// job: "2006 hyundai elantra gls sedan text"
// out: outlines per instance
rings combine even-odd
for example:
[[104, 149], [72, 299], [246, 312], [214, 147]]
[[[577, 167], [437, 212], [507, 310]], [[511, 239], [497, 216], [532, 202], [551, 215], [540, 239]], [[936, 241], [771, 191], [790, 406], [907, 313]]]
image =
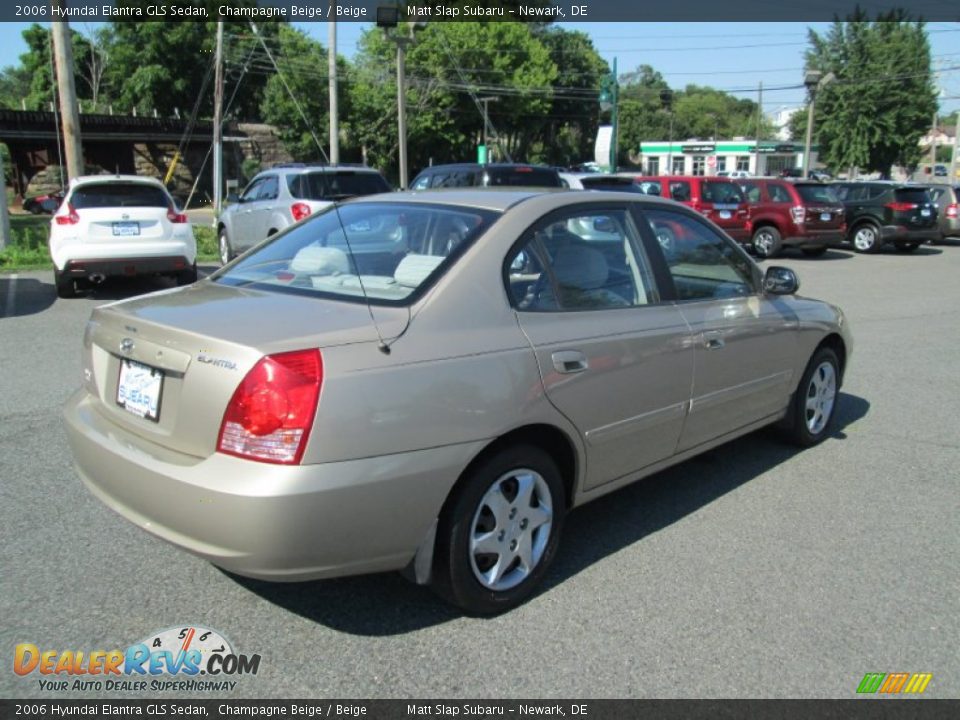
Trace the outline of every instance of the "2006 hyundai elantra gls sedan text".
[[669, 200], [611, 192], [502, 190], [450, 190], [381, 195], [341, 204], [278, 234], [199, 283], [94, 309], [84, 339], [84, 383], [64, 412], [78, 472], [94, 496], [142, 528], [241, 576], [289, 581], [400, 569], [471, 613], [493, 613], [515, 606], [533, 592], [554, 557], [567, 510], [747, 432], [776, 422], [801, 446], [827, 437], [852, 341], [840, 309], [795, 295], [798, 279], [786, 268], [770, 267], [764, 275], [738, 245], [702, 216]]

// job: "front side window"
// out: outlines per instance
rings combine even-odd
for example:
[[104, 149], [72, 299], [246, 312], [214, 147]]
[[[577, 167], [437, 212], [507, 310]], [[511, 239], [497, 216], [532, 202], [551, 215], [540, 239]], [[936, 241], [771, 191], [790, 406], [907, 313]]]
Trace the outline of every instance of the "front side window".
[[659, 301], [647, 260], [640, 247], [639, 238], [629, 214], [624, 209], [564, 212], [551, 215], [528, 232], [526, 238], [507, 258], [506, 269], [509, 296], [514, 307], [523, 311], [578, 311], [620, 308], [650, 304]]
[[678, 202], [687, 202], [691, 201], [691, 190], [689, 182], [675, 181], [670, 183], [669, 188], [670, 194], [670, 198]]
[[747, 296], [756, 293], [756, 280], [753, 268], [748, 259], [728, 240], [704, 223], [682, 213], [656, 209], [645, 210], [645, 215], [661, 247], [672, 277], [678, 300], [685, 301]]
[[275, 236], [213, 278], [218, 282], [235, 286], [255, 286], [262, 289], [359, 301], [366, 297], [373, 303], [402, 305], [421, 290], [432, 284], [500, 215], [496, 212], [471, 208], [410, 203], [381, 203], [369, 202], [333, 207]]
[[252, 181], [243, 192], [241, 196], [241, 202], [250, 202], [256, 200], [265, 180], [264, 178], [259, 178]]

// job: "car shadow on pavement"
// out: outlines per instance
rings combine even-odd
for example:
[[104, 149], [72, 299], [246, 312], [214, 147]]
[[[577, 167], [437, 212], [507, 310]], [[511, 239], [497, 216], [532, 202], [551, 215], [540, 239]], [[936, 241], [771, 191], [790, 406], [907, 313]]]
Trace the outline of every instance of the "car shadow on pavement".
[[784, 251], [783, 257], [793, 260], [800, 260], [814, 263], [819, 262], [841, 260], [849, 260], [854, 258], [854, 252], [838, 248], [829, 248], [823, 255], [817, 256], [808, 256], [798, 249], [797, 251], [789, 250]]
[[0, 275], [0, 321], [4, 318], [19, 317], [40, 313], [50, 307], [56, 301], [56, 294], [53, 285], [31, 277], [15, 277], [8, 275]]
[[[798, 454], [801, 450], [780, 440], [772, 430], [762, 430], [734, 441], [578, 508], [567, 518], [557, 557], [536, 597], [609, 556], [678, 521]], [[403, 634], [463, 617], [463, 613], [442, 601], [426, 587], [416, 586], [395, 572], [293, 584], [270, 583], [244, 578], [222, 571], [225, 575], [262, 598], [300, 616], [342, 632], [364, 636], [383, 636]], [[846, 439], [845, 428], [864, 417], [869, 412], [869, 401], [841, 392], [833, 434], [826, 442]]]

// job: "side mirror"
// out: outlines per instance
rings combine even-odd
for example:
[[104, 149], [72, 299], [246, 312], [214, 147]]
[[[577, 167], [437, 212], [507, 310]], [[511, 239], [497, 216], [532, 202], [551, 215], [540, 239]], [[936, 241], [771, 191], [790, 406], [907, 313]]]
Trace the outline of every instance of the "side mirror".
[[800, 284], [799, 280], [795, 272], [788, 268], [780, 266], [770, 266], [765, 273], [763, 281], [763, 286], [765, 293], [775, 295], [790, 295], [794, 294], [799, 290]]
[[230, 192], [226, 198], [227, 202], [232, 203], [240, 203], [241, 199], [239, 195], [235, 192]]

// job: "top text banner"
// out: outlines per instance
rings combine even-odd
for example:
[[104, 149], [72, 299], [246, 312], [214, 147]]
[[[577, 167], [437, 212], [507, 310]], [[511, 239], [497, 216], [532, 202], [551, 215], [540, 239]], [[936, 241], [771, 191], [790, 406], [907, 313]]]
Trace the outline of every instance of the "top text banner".
[[847, 18], [858, 7], [871, 19], [900, 10], [927, 21], [960, 21], [960, 5], [942, 0], [807, 0], [795, 3], [782, 0], [734, 0], [725, 4], [712, 0], [672, 0], [667, 3], [643, 0], [580, 0], [573, 2], [558, 0], [506, 0], [389, 2], [384, 0], [213, 0], [91, 0], [15, 0], [0, 7], [0, 21], [64, 21], [87, 22], [118, 21], [226, 21], [353, 22], [523, 21], [528, 22], [612, 22], [679, 21], [751, 22], [756, 21], [828, 21]]

